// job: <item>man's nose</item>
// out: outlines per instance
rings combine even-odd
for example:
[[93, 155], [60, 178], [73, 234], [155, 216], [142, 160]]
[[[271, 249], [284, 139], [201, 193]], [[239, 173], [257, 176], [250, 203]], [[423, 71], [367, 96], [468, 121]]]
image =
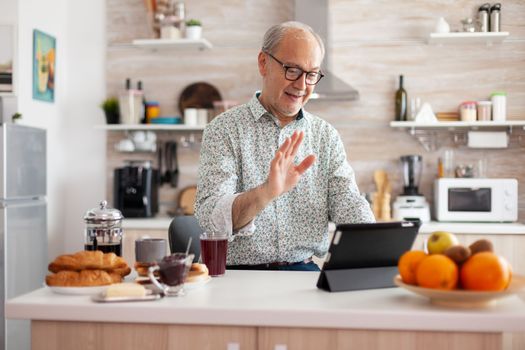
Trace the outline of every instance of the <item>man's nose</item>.
[[305, 90], [307, 86], [306, 81], [306, 72], [302, 72], [304, 73], [295, 81], [294, 80], [294, 84], [293, 84], [296, 89]]

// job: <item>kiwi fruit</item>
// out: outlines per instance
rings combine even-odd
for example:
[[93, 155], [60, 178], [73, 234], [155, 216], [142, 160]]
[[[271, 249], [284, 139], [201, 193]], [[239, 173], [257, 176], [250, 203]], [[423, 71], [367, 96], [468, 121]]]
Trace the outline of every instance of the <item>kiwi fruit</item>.
[[453, 245], [445, 250], [443, 254], [453, 260], [456, 264], [460, 265], [468, 259], [471, 255], [471, 250], [468, 248], [462, 245]]
[[494, 250], [492, 242], [486, 239], [481, 239], [472, 243], [469, 247], [470, 250], [472, 255], [473, 255], [477, 253], [488, 251], [486, 252], [493, 252]]

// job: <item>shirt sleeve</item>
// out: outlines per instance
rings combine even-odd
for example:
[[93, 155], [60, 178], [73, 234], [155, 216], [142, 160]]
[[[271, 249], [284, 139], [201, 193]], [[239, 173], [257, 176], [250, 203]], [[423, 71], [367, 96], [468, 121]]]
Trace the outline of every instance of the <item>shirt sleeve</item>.
[[332, 138], [331, 155], [328, 185], [329, 201], [329, 212], [330, 220], [337, 224], [350, 223], [370, 223], [375, 222], [375, 218], [369, 204], [364, 197], [360, 193], [355, 180], [355, 174], [352, 168], [348, 163], [346, 153], [342, 142], [338, 134], [334, 128]]
[[232, 209], [235, 198], [241, 193], [235, 193], [237, 194], [225, 195], [218, 199], [215, 207], [212, 212], [211, 219], [211, 223], [214, 228], [219, 230], [222, 232], [227, 232], [231, 240], [237, 236], [248, 236], [254, 233], [255, 229], [255, 223], [254, 225], [255, 218], [253, 219], [246, 225], [237, 230], [232, 230], [233, 226], [232, 217]]
[[235, 199], [239, 194], [237, 189], [238, 171], [238, 166], [236, 161], [235, 152], [227, 136], [220, 131], [221, 130], [214, 125], [205, 129], [201, 148], [195, 207], [195, 214], [201, 227], [206, 231], [219, 232], [226, 232], [231, 240], [235, 234], [246, 235], [253, 233], [255, 229], [254, 220], [249, 223], [237, 231], [233, 231], [232, 218], [232, 206]]

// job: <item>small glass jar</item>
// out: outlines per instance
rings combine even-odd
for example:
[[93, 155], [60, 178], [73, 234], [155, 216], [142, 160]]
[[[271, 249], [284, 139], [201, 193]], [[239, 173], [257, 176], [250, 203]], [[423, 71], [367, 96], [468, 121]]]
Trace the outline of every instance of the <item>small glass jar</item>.
[[468, 122], [474, 122], [477, 120], [476, 103], [477, 102], [471, 101], [466, 101], [462, 103], [461, 102], [459, 109], [459, 110], [461, 121]]
[[475, 24], [472, 18], [466, 18], [461, 21], [461, 22], [463, 26], [463, 31], [466, 32], [475, 32]]
[[84, 245], [86, 250], [91, 251], [99, 250], [105, 253], [109, 253], [112, 252], [119, 256], [122, 256], [122, 223], [123, 215], [119, 210], [107, 207], [107, 201], [103, 200], [100, 203], [99, 207], [88, 210], [84, 216], [84, 220], [86, 224]]
[[159, 116], [160, 112], [159, 102], [155, 101], [147, 101], [146, 104], [146, 117], [148, 121], [153, 118], [155, 118]]
[[480, 121], [489, 121], [491, 120], [492, 102], [488, 101], [478, 101], [477, 104], [477, 120]]

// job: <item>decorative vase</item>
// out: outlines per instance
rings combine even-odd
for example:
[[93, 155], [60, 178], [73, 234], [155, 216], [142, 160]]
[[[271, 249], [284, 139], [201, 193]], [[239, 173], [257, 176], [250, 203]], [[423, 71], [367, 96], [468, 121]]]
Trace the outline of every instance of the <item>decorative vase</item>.
[[435, 28], [435, 32], [438, 33], [449, 33], [450, 31], [450, 27], [449, 25], [443, 17], [440, 17], [437, 22]]
[[187, 26], [186, 29], [185, 33], [185, 37], [188, 39], [196, 40], [201, 38], [202, 34], [202, 27], [200, 26]]

